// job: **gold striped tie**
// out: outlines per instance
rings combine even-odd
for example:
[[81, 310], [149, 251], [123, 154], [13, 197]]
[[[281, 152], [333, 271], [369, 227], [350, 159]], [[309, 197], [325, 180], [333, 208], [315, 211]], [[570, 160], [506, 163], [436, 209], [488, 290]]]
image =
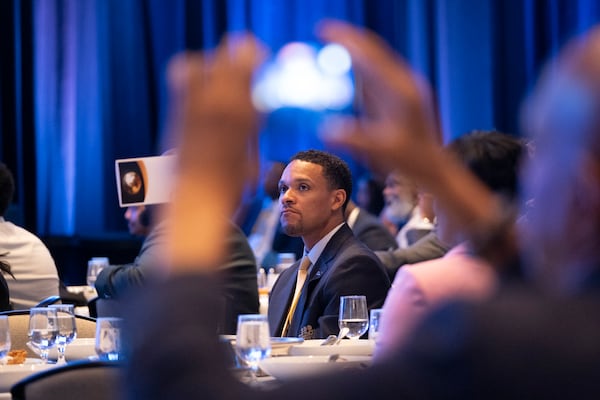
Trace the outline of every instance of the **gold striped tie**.
[[305, 255], [302, 260], [299, 269], [298, 269], [296, 285], [294, 295], [285, 321], [283, 326], [282, 333], [282, 337], [286, 336], [298, 302], [298, 300], [306, 279], [308, 270], [311, 262], [307, 255]]

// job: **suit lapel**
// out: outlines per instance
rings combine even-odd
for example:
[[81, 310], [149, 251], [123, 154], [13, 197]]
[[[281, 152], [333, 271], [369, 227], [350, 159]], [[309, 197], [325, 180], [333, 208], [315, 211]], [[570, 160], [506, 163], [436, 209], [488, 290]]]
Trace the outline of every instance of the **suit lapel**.
[[[308, 278], [299, 298], [295, 313], [290, 325], [290, 332], [310, 332], [314, 327], [306, 327], [305, 312], [313, 301], [313, 294], [317, 292], [320, 280], [326, 274], [333, 262], [336, 254], [338, 253], [340, 247], [352, 232], [349, 227], [345, 224], [334, 235], [330, 240], [316, 262], [312, 267]], [[305, 337], [305, 339], [311, 339], [311, 337]]]
[[282, 275], [273, 289], [281, 293], [281, 297], [288, 300], [284, 302], [274, 302], [269, 304], [269, 322], [271, 329], [272, 335], [281, 335], [281, 330], [286, 317], [294, 293], [297, 273], [301, 261], [297, 261], [283, 272]]

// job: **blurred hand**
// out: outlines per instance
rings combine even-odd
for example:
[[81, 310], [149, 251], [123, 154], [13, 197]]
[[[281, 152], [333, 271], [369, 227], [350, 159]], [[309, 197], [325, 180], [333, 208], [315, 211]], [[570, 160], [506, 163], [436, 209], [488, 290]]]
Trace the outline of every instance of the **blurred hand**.
[[347, 48], [351, 55], [359, 88], [364, 115], [355, 119], [349, 118], [326, 126], [321, 138], [329, 145], [347, 150], [373, 170], [385, 173], [397, 168], [416, 179], [430, 168], [427, 162], [429, 153], [438, 152], [440, 140], [437, 120], [428, 86], [424, 80], [418, 76], [375, 34], [342, 22], [328, 21], [320, 25], [319, 34], [323, 40], [339, 43]]
[[259, 122], [259, 117], [251, 102], [250, 93], [251, 78], [256, 67], [262, 62], [265, 52], [261, 45], [250, 35], [228, 36], [213, 53], [179, 55], [170, 63], [168, 72], [171, 95], [171, 109], [170, 132], [177, 144], [178, 158], [177, 178], [168, 216], [172, 230], [169, 236], [169, 258], [177, 268], [216, 264], [222, 254], [227, 222], [239, 202], [244, 183], [255, 176], [257, 172], [256, 144]]

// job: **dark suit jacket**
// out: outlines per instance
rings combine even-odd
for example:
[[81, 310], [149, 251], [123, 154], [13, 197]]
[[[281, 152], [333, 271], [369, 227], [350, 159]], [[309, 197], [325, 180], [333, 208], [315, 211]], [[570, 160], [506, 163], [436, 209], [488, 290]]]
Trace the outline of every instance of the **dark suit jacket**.
[[357, 238], [369, 248], [374, 251], [383, 250], [396, 249], [398, 245], [395, 238], [383, 224], [379, 221], [377, 217], [369, 213], [365, 209], [360, 209], [352, 230]]
[[[258, 313], [259, 307], [257, 276], [257, 270], [255, 258], [246, 237], [239, 227], [231, 223], [230, 235], [226, 238], [229, 251], [227, 260], [219, 267], [219, 275], [222, 292], [220, 297], [222, 301], [220, 307], [221, 317], [219, 329], [221, 333], [236, 334], [237, 318], [238, 314], [247, 314]], [[144, 242], [138, 256], [133, 264], [111, 266], [102, 270], [98, 277], [95, 285], [100, 298], [121, 299], [133, 288], [139, 287], [156, 278], [151, 275], [156, 270], [153, 264], [157, 260], [157, 255], [164, 250], [166, 227], [164, 223], [159, 223], [152, 230]]]
[[[363, 295], [367, 297], [368, 309], [379, 308], [383, 305], [390, 283], [387, 273], [374, 254], [355, 237], [349, 227], [345, 223], [333, 236], [312, 268], [302, 291], [287, 336], [301, 336], [306, 339], [327, 337], [329, 335], [338, 333], [339, 298], [343, 295]], [[268, 314], [272, 336], [280, 336], [295, 289], [296, 278], [300, 260], [281, 273], [271, 291]]]
[[384, 251], [376, 251], [375, 253], [387, 270], [392, 283], [398, 270], [403, 264], [412, 264], [437, 258], [444, 256], [450, 247], [440, 241], [434, 230], [432, 231], [407, 248], [400, 248]]

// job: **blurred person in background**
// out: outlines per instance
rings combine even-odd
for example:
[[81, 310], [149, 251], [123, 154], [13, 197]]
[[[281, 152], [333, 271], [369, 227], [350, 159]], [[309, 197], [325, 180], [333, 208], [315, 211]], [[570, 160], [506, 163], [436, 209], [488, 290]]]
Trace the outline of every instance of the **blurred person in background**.
[[2, 273], [8, 285], [12, 309], [28, 309], [47, 297], [52, 296], [59, 296], [59, 286], [60, 282], [55, 262], [48, 249], [39, 238], [30, 232], [4, 219], [4, 215], [13, 198], [15, 187], [12, 173], [4, 163], [0, 163], [0, 260], [3, 264]]
[[397, 171], [392, 171], [387, 175], [383, 192], [385, 203], [384, 209], [381, 213], [381, 219], [395, 237], [399, 248], [401, 249], [406, 248], [413, 244], [433, 230], [433, 216], [426, 212], [431, 212], [430, 195], [421, 196], [415, 183]]
[[360, 177], [357, 182], [357, 187], [355, 199], [358, 206], [373, 215], [379, 216], [385, 205], [383, 194], [384, 185], [369, 174], [365, 174]]

